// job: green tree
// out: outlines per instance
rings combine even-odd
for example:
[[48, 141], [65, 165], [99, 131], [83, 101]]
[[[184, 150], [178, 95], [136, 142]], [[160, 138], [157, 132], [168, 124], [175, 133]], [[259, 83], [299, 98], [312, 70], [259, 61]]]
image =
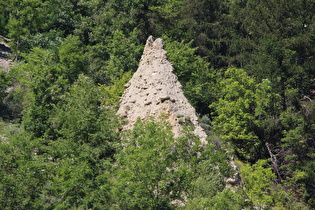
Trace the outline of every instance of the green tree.
[[39, 209], [43, 207], [41, 200], [41, 192], [44, 187], [46, 182], [49, 178], [49, 170], [44, 160], [36, 155], [36, 148], [38, 145], [36, 142], [31, 140], [30, 135], [16, 128], [15, 130], [11, 130], [10, 134], [6, 136], [6, 142], [1, 141], [0, 148], [0, 175], [1, 180], [0, 183], [1, 194], [0, 192], [0, 204], [3, 209]]
[[282, 163], [281, 171], [286, 178], [286, 185], [288, 185], [297, 196], [301, 198], [313, 207], [314, 205], [314, 201], [313, 196], [315, 192], [312, 186], [315, 181], [314, 178], [314, 171], [311, 169], [314, 165], [314, 159], [315, 149], [313, 144], [314, 138], [314, 102], [307, 100], [302, 102], [302, 108], [298, 111], [291, 107], [281, 114], [281, 122], [283, 126], [283, 137], [281, 140], [283, 151], [278, 153]]
[[[174, 7], [174, 5], [179, 4], [179, 1], [172, 1], [172, 2], [165, 0], [161, 1], [153, 0], [149, 1], [145, 0], [139, 0], [129, 1], [125, 0], [121, 1], [111, 0], [106, 3], [105, 11], [110, 18], [110, 25], [115, 28], [115, 30], [119, 29], [124, 31], [124, 33], [128, 33], [132, 31], [136, 28], [138, 29], [138, 37], [141, 42], [145, 42], [145, 41], [149, 35], [159, 35], [163, 34], [156, 29], [163, 29], [163, 28], [156, 26], [164, 20], [159, 19], [163, 15], [160, 13], [164, 12], [164, 18], [165, 16], [165, 10]], [[160, 20], [157, 24], [155, 18]], [[160, 8], [165, 8], [161, 12]]]
[[103, 155], [110, 155], [113, 149], [111, 143], [116, 140], [115, 130], [117, 126], [118, 121], [115, 119], [114, 114], [111, 109], [104, 104], [106, 100], [105, 93], [101, 91], [100, 87], [96, 86], [92, 80], [84, 75], [80, 75], [76, 83], [72, 85], [68, 93], [65, 94], [65, 102], [62, 102], [57, 105], [55, 110], [56, 114], [52, 116], [51, 122], [54, 126], [61, 138], [67, 139], [69, 141], [73, 141], [77, 143], [86, 143], [95, 147], [102, 145]]
[[241, 191], [243, 190], [231, 189], [226, 187], [226, 188], [212, 197], [202, 197], [188, 201], [187, 206], [186, 204], [185, 209], [198, 210], [209, 210], [214, 209], [221, 210], [227, 209], [236, 210], [244, 208], [251, 208], [252, 206], [249, 202], [245, 201], [246, 199], [246, 195]]
[[183, 42], [172, 41], [169, 37], [164, 36], [163, 38], [165, 41], [165, 49], [168, 53], [168, 59], [173, 63], [174, 67], [174, 73], [178, 76], [179, 80], [183, 86], [185, 95], [197, 110], [200, 114], [201, 113], [205, 114], [209, 112], [208, 105], [213, 102], [216, 97], [217, 91], [214, 87], [217, 79], [218, 78], [218, 74], [215, 70], [210, 68], [208, 63], [203, 59], [199, 56], [195, 55], [197, 49], [192, 47], [192, 42], [187, 43]]
[[275, 182], [276, 175], [272, 171], [267, 161], [262, 159], [251, 166], [248, 164], [243, 165], [240, 167], [240, 171], [244, 185], [244, 190], [243, 192], [255, 208], [256, 207], [265, 209], [274, 208], [284, 208], [305, 209], [309, 209], [309, 207], [298, 200], [291, 192], [287, 190], [287, 187], [284, 187]]
[[62, 78], [54, 78], [58, 70], [55, 57], [53, 53], [48, 51], [43, 50], [38, 48], [33, 49], [31, 54], [29, 54], [25, 61], [22, 65], [16, 67], [15, 71], [13, 72], [20, 83], [24, 84], [28, 88], [32, 91], [30, 97], [24, 100], [28, 100], [29, 108], [24, 114], [23, 124], [26, 130], [33, 133], [36, 137], [40, 137], [46, 132], [48, 128], [46, 123], [54, 103], [59, 100], [59, 95], [62, 90], [63, 86], [67, 82]]
[[39, 48], [34, 48], [31, 53], [27, 56], [22, 64], [15, 67], [12, 73], [18, 82], [31, 90], [30, 98], [25, 98], [28, 102], [29, 106], [26, 112], [24, 112], [23, 124], [26, 130], [32, 132], [37, 137], [41, 137], [44, 135], [54, 135], [51, 131], [48, 121], [51, 112], [57, 103], [63, 100], [64, 94], [72, 83], [77, 79], [79, 74], [86, 71], [85, 59], [85, 55], [81, 53], [82, 51], [78, 38], [70, 35], [62, 44], [57, 51], [46, 50]]
[[[122, 147], [115, 157], [119, 165], [117, 177], [115, 181], [115, 187], [113, 193], [116, 197], [116, 204], [122, 208], [130, 209], [137, 208], [143, 209], [147, 208], [156, 209], [170, 209], [171, 193], [171, 185], [173, 185], [176, 179], [173, 176], [174, 167], [173, 163], [175, 160], [171, 148], [175, 140], [169, 126], [163, 124], [159, 124], [152, 122], [144, 123], [138, 122], [127, 138]], [[175, 191], [172, 193], [177, 196], [178, 192]]]
[[112, 85], [117, 81], [127, 72], [135, 72], [138, 66], [138, 63], [140, 59], [143, 48], [139, 43], [136, 36], [137, 30], [134, 31], [128, 34], [124, 34], [122, 30], [116, 30], [106, 37], [104, 35], [104, 40], [94, 45], [89, 46], [88, 59], [89, 63], [88, 70], [88, 75], [93, 78], [97, 82], [107, 85]]
[[80, 74], [79, 78], [55, 105], [48, 115], [47, 124], [55, 131], [56, 136], [44, 136], [34, 137], [34, 131], [25, 131], [21, 128], [6, 130], [6, 135], [2, 135], [3, 129], [0, 130], [1, 134], [0, 154], [1, 160], [0, 203], [3, 208], [36, 209], [46, 208], [50, 209], [57, 208], [109, 208], [111, 198], [110, 191], [110, 173], [112, 166], [111, 157], [114, 153], [114, 144], [118, 142], [117, 132], [117, 120], [111, 109], [105, 105], [106, 95], [90, 78]]
[[0, 31], [1, 29], [0, 35], [3, 36], [7, 36], [7, 32], [8, 33], [6, 29], [6, 26], [9, 19], [9, 12], [7, 7], [5, 7], [7, 2], [5, 0], [1, 0], [0, 3], [0, 7], [2, 8], [0, 14]]
[[77, 79], [79, 74], [81, 73], [85, 73], [87, 71], [86, 56], [84, 53], [84, 48], [86, 47], [82, 45], [82, 43], [77, 36], [72, 36], [70, 35], [63, 41], [59, 49], [58, 55], [59, 57], [59, 61], [62, 66], [60, 70], [60, 76], [72, 83]]
[[248, 77], [244, 70], [238, 69], [229, 69], [225, 72], [226, 78], [220, 82], [221, 96], [218, 101], [210, 105], [215, 111], [216, 115], [213, 122], [214, 128], [221, 133], [224, 140], [233, 144], [237, 153], [241, 156], [249, 158], [258, 148], [261, 143], [256, 135], [253, 131], [254, 114], [255, 98], [255, 94], [254, 92], [256, 84], [253, 78]]
[[99, 87], [95, 85], [91, 79], [81, 74], [76, 82], [72, 85], [68, 93], [65, 94], [65, 101], [57, 104], [49, 121], [57, 134], [57, 138], [53, 141], [46, 141], [49, 146], [42, 145], [41, 148], [42, 155], [50, 157], [53, 161], [51, 168], [53, 175], [46, 188], [43, 194], [46, 205], [56, 208], [107, 208], [111, 197], [110, 192], [110, 184], [109, 180], [111, 167], [110, 158], [114, 153], [114, 146], [118, 140], [116, 131], [118, 122], [112, 111], [105, 104], [104, 94]]
[[44, 21], [46, 17], [43, 9], [43, 5], [42, 1], [38, 0], [25, 0], [19, 1], [15, 0], [11, 0], [7, 2], [6, 7], [9, 14], [9, 18], [7, 23], [5, 26], [8, 32], [8, 36], [11, 41], [11, 45], [12, 49], [15, 54], [15, 59], [18, 59], [20, 52], [29, 49], [28, 42], [30, 36], [38, 31], [42, 30], [45, 23]]
[[276, 177], [272, 172], [271, 168], [265, 168], [264, 166], [267, 162], [264, 160], [259, 160], [258, 162], [251, 167], [248, 165], [246, 165], [241, 168], [241, 174], [243, 183], [244, 181], [245, 187], [245, 191], [247, 195], [251, 202], [253, 202], [254, 206], [259, 206], [257, 207], [262, 208], [265, 206], [271, 207], [275, 204], [273, 200], [273, 198], [271, 192], [272, 191], [271, 186], [273, 184], [272, 180]]
[[195, 163], [193, 160], [187, 161], [188, 168], [192, 171], [187, 177], [187, 181], [191, 184], [189, 184], [187, 189], [188, 197], [185, 209], [224, 209], [231, 205], [231, 209], [235, 208], [242, 206], [244, 202], [239, 200], [242, 195], [231, 191], [226, 188], [224, 178], [230, 177], [236, 171], [232, 171], [229, 163], [229, 159], [225, 151], [221, 149], [216, 148], [210, 142], [209, 145], [205, 146], [200, 150], [199, 157], [195, 159]]
[[284, 109], [286, 107], [285, 100], [286, 100], [285, 89], [290, 88], [298, 88], [301, 93], [309, 94], [309, 89], [313, 85], [309, 82], [312, 80], [313, 70], [310, 66], [314, 62], [314, 58], [309, 56], [314, 50], [314, 39], [309, 35], [314, 33], [314, 27], [309, 27], [314, 20], [314, 12], [315, 5], [313, 1], [296, 1], [292, 4], [288, 4], [284, 1], [259, 1], [250, 0], [246, 1], [240, 1], [235, 8], [235, 19], [240, 22], [243, 31], [246, 39], [252, 40], [251, 49], [248, 49], [244, 62], [246, 70], [260, 79], [267, 78], [271, 81], [278, 92], [282, 96]]
[[224, 186], [223, 176], [228, 177], [231, 171], [225, 151], [215, 150], [213, 145], [201, 145], [199, 139], [192, 132], [191, 128], [187, 127], [184, 132], [183, 136], [174, 139], [171, 129], [167, 123], [157, 122], [145, 122], [138, 121], [135, 125], [134, 129], [128, 134], [122, 143], [121, 147], [115, 156], [117, 163], [116, 175], [114, 179], [113, 195], [115, 198], [113, 204], [121, 208], [131, 209], [135, 208], [146, 209], [171, 209], [175, 207], [171, 204], [175, 202], [183, 203], [186, 200], [191, 200], [193, 206], [199, 199], [210, 199], [223, 190]]
[[240, 53], [239, 47], [244, 47], [239, 44], [241, 34], [237, 34], [237, 24], [230, 8], [236, 3], [228, 0], [219, 1], [215, 0], [210, 1], [204, 0], [186, 0], [181, 2], [181, 3], [174, 12], [177, 15], [171, 18], [170, 22], [174, 22], [174, 26], [166, 34], [172, 34], [172, 38], [178, 40], [193, 40], [193, 47], [197, 47], [196, 53], [204, 58], [209, 62], [212, 67], [218, 68], [227, 67], [231, 65], [238, 65], [237, 59], [235, 57], [240, 55], [234, 52]]
[[[240, 69], [230, 68], [225, 73], [225, 78], [221, 80], [218, 88], [221, 90], [221, 97], [209, 106], [214, 109], [214, 119], [213, 121], [214, 129], [221, 134], [222, 139], [232, 144], [237, 154], [240, 157], [248, 159], [256, 160], [267, 155], [264, 143], [269, 141], [276, 142], [277, 138], [273, 139], [272, 134], [277, 132], [279, 130], [276, 119], [279, 117], [281, 109], [277, 103], [279, 96], [273, 92], [268, 79], [258, 85], [254, 79], [254, 78], [248, 76], [244, 70]], [[271, 127], [269, 123], [273, 123], [273, 127]]]
[[9, 86], [11, 83], [10, 79], [11, 80], [9, 75], [7, 74], [0, 68], [0, 111], [0, 116], [5, 118], [9, 117], [8, 114], [8, 108], [5, 103], [4, 100], [7, 94], [6, 95], [6, 90]]

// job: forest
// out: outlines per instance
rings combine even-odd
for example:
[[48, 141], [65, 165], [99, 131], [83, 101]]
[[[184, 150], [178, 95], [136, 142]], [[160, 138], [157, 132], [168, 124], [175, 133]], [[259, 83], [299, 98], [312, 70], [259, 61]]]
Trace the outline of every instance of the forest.
[[[0, 0], [0, 41], [9, 44], [11, 51], [9, 58], [12, 62], [9, 71], [0, 70], [0, 209], [220, 209], [315, 209], [315, 15], [315, 0], [281, 0]], [[149, 35], [164, 39], [164, 47], [184, 90], [185, 95], [198, 113], [201, 125], [207, 131], [209, 144], [203, 147], [188, 125], [184, 135], [176, 139], [167, 122], [138, 122], [132, 131], [118, 132], [124, 122], [116, 114], [124, 85], [137, 69], [146, 40]], [[240, 182], [228, 187], [226, 180], [235, 174], [239, 174]], [[231, 159], [238, 165], [238, 173], [230, 166]], [[192, 147], [188, 144], [192, 141], [196, 143]]]

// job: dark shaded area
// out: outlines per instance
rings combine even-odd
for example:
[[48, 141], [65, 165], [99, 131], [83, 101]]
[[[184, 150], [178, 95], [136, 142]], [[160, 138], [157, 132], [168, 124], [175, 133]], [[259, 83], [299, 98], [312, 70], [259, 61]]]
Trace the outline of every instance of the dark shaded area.
[[0, 45], [0, 58], [7, 59], [9, 54], [11, 53], [11, 49], [4, 44], [2, 42]]
[[[5, 73], [0, 72], [0, 82], [1, 80], [2, 84], [0, 84], [0, 89], [2, 90], [0, 94], [0, 118], [3, 120], [9, 121], [14, 119], [16, 116], [4, 101], [4, 97], [5, 98], [7, 94], [4, 90], [8, 87], [8, 83], [9, 84], [5, 75]], [[1, 61], [9, 59], [9, 56], [11, 52], [11, 50], [6, 44], [2, 43], [0, 43], [0, 69], [5, 61]]]

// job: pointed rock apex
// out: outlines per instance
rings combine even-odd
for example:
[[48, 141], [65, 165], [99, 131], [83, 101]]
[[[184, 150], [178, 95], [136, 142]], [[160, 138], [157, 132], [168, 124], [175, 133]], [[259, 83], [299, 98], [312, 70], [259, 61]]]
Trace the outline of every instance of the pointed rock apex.
[[146, 42], [145, 48], [149, 48], [152, 47], [154, 40], [153, 36], [149, 36]]
[[159, 38], [155, 40], [151, 35], [147, 40], [138, 68], [128, 83], [124, 85], [125, 91], [121, 98], [121, 102], [117, 114], [125, 118], [128, 124], [123, 129], [132, 129], [134, 124], [139, 117], [142, 120], [148, 120], [152, 117], [158, 120], [162, 115], [166, 116], [164, 120], [170, 121], [169, 122], [175, 135], [180, 137], [183, 125], [192, 124], [195, 128], [195, 133], [203, 143], [206, 143], [206, 135], [202, 128], [198, 125], [198, 118], [193, 108], [184, 95], [182, 87], [177, 77], [173, 72], [173, 66], [167, 59], [166, 52], [163, 48], [163, 40]]
[[153, 37], [154, 36], [149, 36], [146, 42], [145, 49], [144, 47], [144, 52], [150, 50], [155, 49], [159, 50], [157, 49], [163, 49], [163, 40], [159, 38], [155, 40]]

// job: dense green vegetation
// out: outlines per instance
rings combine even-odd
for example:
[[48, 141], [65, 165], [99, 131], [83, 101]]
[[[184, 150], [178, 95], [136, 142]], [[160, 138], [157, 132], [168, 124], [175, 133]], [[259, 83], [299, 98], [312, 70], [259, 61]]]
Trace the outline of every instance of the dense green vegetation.
[[[226, 209], [250, 209], [256, 207], [262, 209], [310, 209], [315, 208], [315, 15], [315, 2], [311, 0], [286, 1], [282, 0], [93, 0], [0, 0], [0, 36], [9, 39], [14, 64], [9, 73], [0, 72], [0, 206], [4, 209]], [[115, 115], [119, 97], [123, 92], [123, 86], [136, 70], [146, 38], [150, 35], [163, 38], [169, 60], [174, 64], [175, 72], [183, 86], [187, 97], [200, 114], [202, 124], [209, 134], [209, 145], [201, 146], [189, 127], [183, 137], [175, 139], [168, 124], [152, 122], [139, 122], [131, 132], [117, 132], [123, 123]], [[231, 189], [225, 186], [224, 180], [235, 173], [228, 162], [233, 157], [240, 168], [241, 184]]]

